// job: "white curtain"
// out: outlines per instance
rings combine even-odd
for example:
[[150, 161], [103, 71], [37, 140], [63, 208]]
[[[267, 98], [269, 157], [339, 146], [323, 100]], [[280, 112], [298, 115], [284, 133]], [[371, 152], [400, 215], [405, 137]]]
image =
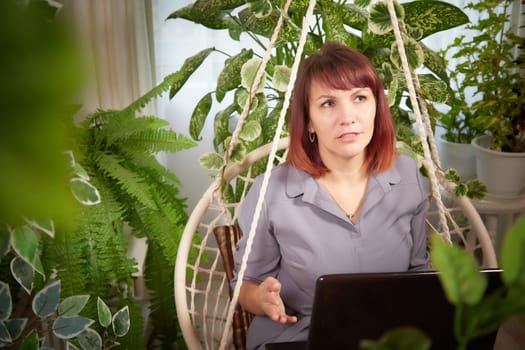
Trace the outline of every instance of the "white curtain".
[[[73, 28], [75, 37], [79, 42], [87, 69], [88, 83], [83, 95], [78, 97], [83, 107], [80, 113], [80, 118], [98, 109], [121, 109], [153, 87], [154, 67], [153, 51], [150, 38], [151, 30], [151, 10], [150, 1], [140, 0], [62, 0], [63, 5], [62, 14]], [[154, 102], [145, 108], [143, 114], [155, 114]]]

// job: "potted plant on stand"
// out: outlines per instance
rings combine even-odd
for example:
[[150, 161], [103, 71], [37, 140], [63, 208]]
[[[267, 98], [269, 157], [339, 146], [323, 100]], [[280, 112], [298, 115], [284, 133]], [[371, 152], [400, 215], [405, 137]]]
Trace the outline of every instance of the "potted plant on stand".
[[472, 102], [468, 103], [465, 109], [472, 113], [472, 125], [475, 129], [484, 131], [484, 135], [473, 138], [472, 143], [475, 151], [477, 177], [487, 185], [490, 196], [498, 198], [515, 198], [524, 194], [525, 187], [525, 81], [520, 72], [525, 66], [524, 60], [519, 58], [525, 39], [515, 34], [515, 28], [511, 26], [510, 14], [513, 1], [507, 0], [491, 1], [485, 0], [467, 4], [466, 8], [479, 14], [479, 20], [475, 23], [468, 25], [467, 29], [474, 31], [472, 37], [468, 38], [464, 35], [456, 39], [453, 45], [458, 51], [452, 56], [461, 60], [454, 69], [462, 78], [461, 84], [463, 91], [472, 93]]
[[460, 177], [465, 180], [471, 180], [476, 178], [476, 164], [474, 150], [471, 144], [472, 140], [484, 132], [473, 126], [473, 120], [474, 116], [466, 101], [465, 96], [464, 87], [458, 84], [457, 75], [457, 71], [450, 72], [451, 84], [456, 83], [457, 90], [453, 90], [452, 85], [449, 95], [450, 102], [446, 103], [450, 108], [447, 112], [439, 113], [437, 120], [436, 139], [442, 167], [446, 169], [452, 168], [456, 169]]

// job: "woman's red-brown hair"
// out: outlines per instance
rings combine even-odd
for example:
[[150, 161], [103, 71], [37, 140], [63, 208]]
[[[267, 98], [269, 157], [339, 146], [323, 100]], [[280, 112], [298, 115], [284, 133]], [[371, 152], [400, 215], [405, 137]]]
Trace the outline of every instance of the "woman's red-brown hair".
[[316, 179], [330, 170], [322, 162], [319, 152], [317, 142], [310, 142], [308, 133], [309, 113], [309, 94], [311, 85], [314, 81], [335, 89], [347, 89], [367, 87], [371, 89], [375, 97], [376, 103], [376, 114], [374, 124], [374, 132], [371, 140], [366, 149], [365, 166], [370, 173], [378, 173], [388, 170], [393, 164], [395, 156], [395, 128], [393, 120], [386, 98], [383, 84], [377, 72], [368, 58], [359, 52], [339, 43], [329, 42], [322, 47], [319, 52], [304, 59], [300, 66], [295, 84], [289, 123], [290, 143], [288, 155], [288, 161], [295, 167], [308, 173]]

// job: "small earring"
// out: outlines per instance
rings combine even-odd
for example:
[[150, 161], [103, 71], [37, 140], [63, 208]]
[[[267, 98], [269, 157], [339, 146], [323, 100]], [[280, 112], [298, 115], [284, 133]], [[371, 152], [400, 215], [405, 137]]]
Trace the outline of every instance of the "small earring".
[[309, 131], [308, 135], [310, 143], [314, 143], [316, 139], [316, 134], [314, 133], [310, 133]]

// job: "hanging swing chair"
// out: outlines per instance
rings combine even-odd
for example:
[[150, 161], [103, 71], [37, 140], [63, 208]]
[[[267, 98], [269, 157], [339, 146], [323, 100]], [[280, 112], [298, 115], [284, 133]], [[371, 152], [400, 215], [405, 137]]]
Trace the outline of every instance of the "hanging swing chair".
[[[236, 224], [237, 210], [253, 179], [251, 167], [260, 160], [267, 159], [261, 191], [250, 232], [244, 232], [248, 237], [246, 251], [240, 266], [238, 281], [242, 280], [269, 177], [272, 168], [286, 160], [287, 138], [281, 138], [284, 121], [299, 63], [297, 58], [293, 65], [290, 80], [273, 142], [252, 151], [239, 163], [230, 164], [222, 170], [194, 207], [180, 240], [174, 272], [174, 290], [178, 321], [188, 349], [243, 349], [246, 332], [252, 316], [241, 308], [237, 302], [240, 289], [240, 282], [232, 289], [230, 285], [234, 263], [235, 244], [242, 234]], [[421, 160], [427, 171], [430, 185], [429, 195], [430, 207], [426, 217], [430, 232], [437, 233], [450, 242], [461, 245], [466, 250], [477, 257], [481, 267], [486, 268], [498, 267], [492, 240], [481, 218], [469, 198], [465, 196], [457, 197], [454, 193], [455, 184], [445, 180], [440, 165], [425, 106], [418, 103], [414, 86], [418, 84], [410, 74], [398, 21], [394, 9], [393, 0], [386, 0], [400, 54], [419, 133], [423, 146], [424, 156]], [[291, 0], [287, 0], [252, 86], [258, 86], [281, 28]], [[231, 153], [250, 108], [250, 101], [254, 96], [254, 91], [246, 103], [233, 134], [225, 158], [227, 165]], [[296, 57], [302, 57], [306, 34], [316, 1], [311, 0], [304, 21]], [[229, 183], [243, 190], [237, 203], [226, 202], [222, 191]]]

